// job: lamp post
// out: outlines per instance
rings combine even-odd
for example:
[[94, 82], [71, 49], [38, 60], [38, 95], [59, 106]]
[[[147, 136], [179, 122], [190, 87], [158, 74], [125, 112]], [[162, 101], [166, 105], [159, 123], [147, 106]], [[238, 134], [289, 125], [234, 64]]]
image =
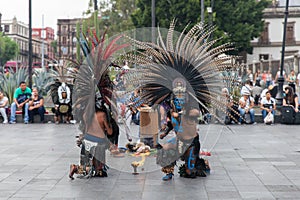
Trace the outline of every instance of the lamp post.
[[204, 23], [204, 0], [201, 0], [201, 23]]
[[[0, 12], [0, 35], [2, 32], [2, 27], [1, 22], [2, 14]], [[0, 67], [2, 67], [1, 60], [1, 46], [0, 49]]]
[[2, 26], [1, 22], [2, 18], [2, 14], [0, 12], [0, 32], [2, 32]]
[[209, 15], [209, 25], [212, 26], [212, 7], [207, 7], [207, 11]]
[[155, 43], [155, 28], [154, 30], [155, 24], [155, 0], [152, 0], [151, 3], [151, 13], [152, 27], [152, 31], [151, 29], [152, 33], [152, 43]]
[[74, 60], [74, 45], [77, 41], [76, 36], [75, 38], [75, 33], [73, 30], [72, 35], [72, 60]]
[[28, 63], [29, 67], [28, 65], [29, 82], [29, 88], [32, 88], [32, 26], [31, 22], [32, 16], [31, 17], [32, 12], [31, 7], [31, 0], [29, 0], [29, 50], [28, 59]]
[[282, 48], [281, 61], [280, 70], [280, 74], [278, 78], [278, 92], [276, 96], [276, 103], [278, 107], [282, 106], [283, 100], [283, 87], [284, 79], [283, 74], [284, 60], [285, 50], [286, 32], [287, 22], [288, 14], [289, 0], [286, 0], [286, 6], [284, 14], [285, 14], [284, 23], [283, 37]]

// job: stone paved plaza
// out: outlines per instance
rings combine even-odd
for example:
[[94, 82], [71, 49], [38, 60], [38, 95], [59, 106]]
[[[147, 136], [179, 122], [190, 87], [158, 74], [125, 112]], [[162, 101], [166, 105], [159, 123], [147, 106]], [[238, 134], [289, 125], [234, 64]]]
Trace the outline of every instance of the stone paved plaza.
[[[209, 149], [214, 146], [212, 150], [212, 156], [208, 157], [211, 167], [211, 173], [205, 178], [188, 179], [180, 178], [176, 170], [175, 178], [167, 183], [161, 180], [162, 172], [158, 169], [151, 172], [134, 175], [128, 172], [121, 172], [111, 167], [107, 178], [77, 179], [72, 181], [68, 179], [69, 164], [79, 162], [79, 148], [75, 146], [75, 137], [78, 133], [76, 126], [64, 124], [57, 125], [53, 124], [22, 124], [6, 125], [0, 124], [0, 199], [110, 199], [151, 200], [162, 199], [167, 200], [180, 199], [300, 199], [300, 126], [290, 126], [278, 124], [268, 126], [263, 124], [239, 126], [235, 125], [230, 126], [231, 130], [219, 125], [203, 125], [199, 126], [202, 141], [204, 141], [203, 147]], [[125, 143], [124, 137], [119, 143]]]

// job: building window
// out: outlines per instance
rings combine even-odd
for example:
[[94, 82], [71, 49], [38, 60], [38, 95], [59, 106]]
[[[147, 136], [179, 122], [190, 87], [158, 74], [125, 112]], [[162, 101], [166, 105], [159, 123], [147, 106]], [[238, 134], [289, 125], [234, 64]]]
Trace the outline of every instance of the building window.
[[290, 44], [295, 42], [294, 32], [294, 28], [295, 22], [289, 22], [287, 23], [286, 32], [286, 42]]
[[4, 28], [4, 32], [9, 32], [9, 25], [5, 25]]
[[262, 33], [261, 34], [260, 38], [259, 39], [259, 43], [262, 44], [268, 44], [269, 42], [269, 22], [266, 22], [264, 25], [264, 29]]
[[62, 26], [62, 34], [66, 34], [67, 32], [67, 27], [66, 26]]
[[260, 61], [265, 60], [269, 60], [269, 54], [259, 54], [259, 57]]
[[65, 45], [66, 45], [66, 37], [62, 37], [62, 44]]

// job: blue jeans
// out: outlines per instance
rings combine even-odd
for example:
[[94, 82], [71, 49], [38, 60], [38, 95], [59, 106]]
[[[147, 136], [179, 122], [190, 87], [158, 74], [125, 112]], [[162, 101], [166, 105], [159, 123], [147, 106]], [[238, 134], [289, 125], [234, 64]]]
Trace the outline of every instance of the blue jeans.
[[[240, 119], [239, 117], [239, 122], [242, 122], [242, 118], [241, 117], [245, 117], [246, 111], [245, 113], [245, 109], [241, 108], [239, 108], [239, 112], [241, 116]], [[254, 109], [251, 109], [247, 112], [249, 112], [250, 116], [251, 123], [254, 123]]]
[[[17, 106], [15, 102], [14, 101], [11, 105], [11, 114], [10, 121], [12, 122], [16, 122], [16, 114]], [[29, 121], [29, 117], [28, 113], [29, 103], [27, 103], [23, 106], [25, 107], [21, 109], [23, 109], [25, 113], [24, 114], [24, 122], [28, 122]]]
[[[262, 115], [264, 120], [267, 115], [268, 114], [266, 110], [262, 110]], [[274, 117], [275, 115], [275, 110], [272, 110], [272, 113]]]
[[34, 119], [34, 115], [39, 114], [40, 116], [41, 123], [42, 122], [44, 122], [44, 118], [45, 110], [44, 106], [41, 106], [41, 107], [34, 109], [30, 111], [29, 112], [29, 119], [33, 124]]

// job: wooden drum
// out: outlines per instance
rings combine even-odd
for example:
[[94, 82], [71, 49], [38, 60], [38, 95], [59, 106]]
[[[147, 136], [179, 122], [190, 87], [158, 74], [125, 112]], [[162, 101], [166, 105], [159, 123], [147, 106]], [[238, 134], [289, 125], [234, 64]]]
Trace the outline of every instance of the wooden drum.
[[150, 108], [142, 108], [140, 111], [140, 135], [142, 138], [149, 137], [154, 137], [152, 136], [158, 133], [159, 126], [158, 128], [158, 114], [157, 110], [154, 110]]

